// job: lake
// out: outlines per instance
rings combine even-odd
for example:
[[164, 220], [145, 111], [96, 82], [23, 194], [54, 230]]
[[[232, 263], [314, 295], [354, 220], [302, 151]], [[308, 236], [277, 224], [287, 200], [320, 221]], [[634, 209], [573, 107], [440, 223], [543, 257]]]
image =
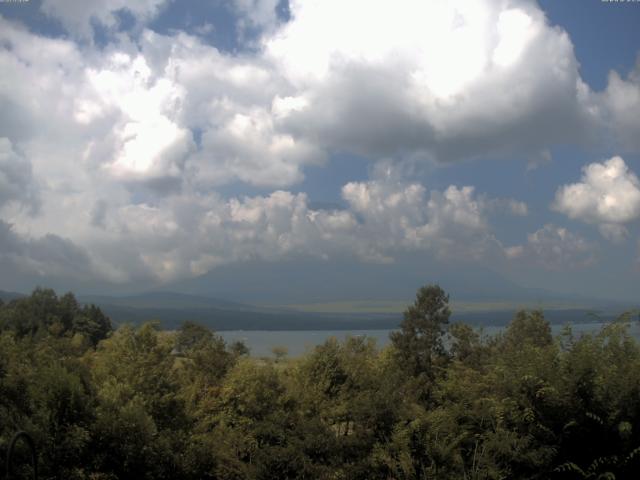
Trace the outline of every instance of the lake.
[[[375, 339], [378, 346], [383, 347], [389, 343], [389, 334], [392, 330], [386, 329], [382, 330], [321, 330], [299, 331], [224, 331], [216, 332], [228, 342], [242, 340], [250, 349], [252, 357], [273, 356], [271, 349], [277, 346], [283, 346], [287, 348], [290, 356], [299, 356], [312, 349], [317, 345], [321, 344], [330, 337], [335, 337], [340, 340], [344, 340], [348, 336], [364, 336]], [[593, 333], [599, 331], [605, 323], [579, 323], [571, 324], [575, 336], [585, 333]], [[640, 340], [640, 323], [636, 322], [631, 323], [630, 332], [636, 339]], [[485, 334], [492, 335], [502, 331], [504, 327], [487, 326], [483, 329]], [[552, 329], [554, 335], [559, 334], [564, 326], [560, 324], [553, 324]]]

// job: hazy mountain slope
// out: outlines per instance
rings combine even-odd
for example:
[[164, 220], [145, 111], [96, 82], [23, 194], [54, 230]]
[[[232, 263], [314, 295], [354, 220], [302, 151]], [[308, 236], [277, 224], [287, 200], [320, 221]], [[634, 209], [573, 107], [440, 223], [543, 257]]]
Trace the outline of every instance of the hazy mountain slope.
[[348, 259], [328, 262], [309, 260], [300, 260], [279, 263], [277, 268], [267, 262], [250, 262], [219, 267], [203, 276], [178, 282], [166, 287], [171, 290], [194, 294], [208, 295], [236, 301], [260, 304], [280, 304], [375, 299], [379, 300], [398, 299], [411, 300], [419, 287], [428, 283], [438, 283], [456, 300], [519, 300], [557, 299], [567, 297], [549, 292], [527, 289], [488, 269], [433, 261], [429, 262], [407, 258], [392, 264], [365, 264]]
[[103, 305], [110, 305], [124, 307], [139, 308], [172, 309], [181, 309], [185, 308], [190, 309], [216, 309], [250, 311], [257, 308], [250, 305], [210, 297], [165, 291], [154, 291], [135, 295], [121, 296], [93, 295], [80, 295], [79, 300], [84, 303], [93, 303]]
[[6, 302], [10, 301], [14, 299], [20, 298], [24, 296], [25, 295], [17, 292], [12, 292], [0, 290], [0, 300]]
[[[81, 303], [92, 303], [98, 305], [117, 325], [125, 323], [139, 324], [149, 321], [159, 321], [163, 329], [176, 329], [185, 321], [197, 322], [216, 330], [360, 330], [397, 328], [402, 317], [401, 312], [409, 303], [396, 302], [398, 312], [371, 313], [367, 312], [312, 312], [260, 307], [201, 296], [169, 292], [152, 292], [122, 297], [101, 295], [79, 296]], [[584, 322], [611, 319], [626, 308], [608, 305], [599, 310], [584, 308], [545, 309], [545, 317], [553, 323]], [[453, 309], [452, 322], [461, 321], [476, 325], [505, 325], [512, 319], [517, 307], [495, 310], [484, 308], [461, 310]], [[23, 296], [19, 293], [0, 291], [0, 297], [6, 301]], [[594, 310], [600, 317], [593, 316]]]

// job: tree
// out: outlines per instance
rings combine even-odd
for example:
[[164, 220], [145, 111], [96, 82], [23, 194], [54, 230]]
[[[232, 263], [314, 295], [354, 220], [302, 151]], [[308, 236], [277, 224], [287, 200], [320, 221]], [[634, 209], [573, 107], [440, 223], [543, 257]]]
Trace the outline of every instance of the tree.
[[72, 322], [71, 333], [80, 333], [87, 337], [94, 347], [102, 340], [108, 337], [112, 331], [111, 320], [101, 310], [100, 308], [94, 305], [89, 305], [79, 309], [76, 312]]
[[190, 321], [186, 321], [181, 326], [175, 339], [175, 351], [180, 354], [184, 354], [197, 347], [201, 347], [209, 343], [214, 339], [214, 335], [208, 328], [196, 323]]
[[526, 344], [536, 347], [545, 347], [553, 344], [553, 338], [549, 322], [545, 319], [542, 310], [536, 310], [530, 311], [522, 310], [517, 312], [516, 316], [506, 329], [503, 340], [506, 347], [516, 350], [521, 350]]
[[462, 323], [454, 323], [449, 327], [450, 353], [453, 358], [470, 366], [477, 366], [482, 363], [482, 357], [487, 351], [486, 347], [483, 343], [481, 335], [478, 331], [468, 324]]
[[14, 299], [0, 310], [0, 329], [13, 331], [18, 337], [42, 338], [50, 335], [54, 337], [72, 337], [76, 334], [81, 334], [95, 347], [99, 341], [108, 337], [112, 331], [111, 320], [96, 305], [86, 305], [81, 307], [73, 294], [68, 293], [59, 298], [52, 289], [45, 289], [37, 287], [29, 297]]
[[157, 324], [147, 323], [136, 329], [126, 325], [117, 330], [114, 335], [99, 344], [97, 349], [91, 356], [91, 380], [97, 396], [96, 417], [93, 427], [93, 451], [97, 452], [94, 468], [101, 472], [114, 474], [118, 478], [178, 478], [175, 459], [182, 446], [187, 423], [184, 404], [179, 394], [179, 384], [172, 374], [175, 359], [171, 354], [174, 339], [157, 331]]
[[448, 306], [449, 297], [439, 285], [427, 285], [418, 290], [414, 304], [405, 310], [400, 332], [392, 332], [390, 336], [393, 344], [397, 350], [400, 361], [407, 372], [414, 376], [425, 375], [430, 378], [434, 378], [432, 368], [436, 359], [442, 359], [446, 354], [442, 339], [450, 316], [450, 310]]

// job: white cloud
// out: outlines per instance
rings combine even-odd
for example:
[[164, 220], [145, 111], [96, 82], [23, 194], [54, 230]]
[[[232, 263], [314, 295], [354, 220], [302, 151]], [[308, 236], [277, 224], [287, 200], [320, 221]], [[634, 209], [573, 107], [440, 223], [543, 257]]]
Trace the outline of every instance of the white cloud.
[[12, 272], [12, 275], [31, 275], [35, 277], [85, 279], [95, 277], [97, 273], [93, 269], [91, 261], [86, 252], [67, 239], [51, 234], [36, 238], [31, 238], [15, 233], [10, 225], [0, 219], [0, 265], [3, 270]]
[[[348, 183], [343, 190], [347, 210], [320, 210], [311, 208], [306, 194], [278, 191], [262, 196], [225, 199], [212, 192], [213, 187], [238, 181], [269, 187], [285, 187], [302, 179], [304, 165], [323, 163], [325, 155], [315, 142], [284, 129], [279, 118], [301, 107], [287, 83], [265, 63], [254, 58], [226, 56], [185, 33], [169, 37], [146, 32], [140, 36], [140, 47], [118, 45], [99, 53], [82, 51], [72, 42], [35, 36], [4, 21], [0, 36], [11, 48], [0, 50], [0, 63], [10, 76], [0, 87], [0, 101], [25, 121], [8, 126], [13, 151], [22, 151], [32, 164], [34, 181], [41, 187], [42, 209], [37, 217], [15, 210], [5, 220], [13, 224], [12, 236], [33, 247], [43, 238], [63, 239], [89, 259], [84, 267], [67, 276], [92, 275], [113, 282], [163, 281], [201, 274], [221, 264], [257, 258], [273, 260], [299, 255], [327, 258], [348, 254], [365, 261], [390, 262], [399, 251], [420, 250], [444, 257], [477, 258], [502, 252], [485, 218], [491, 201], [477, 196], [472, 188], [452, 186], [440, 192], [378, 172], [371, 181]], [[45, 253], [58, 250], [41, 248], [34, 272], [64, 272], [44, 262]], [[28, 264], [34, 248], [21, 247], [20, 256]]]
[[202, 133], [198, 150], [191, 157], [189, 162], [197, 182], [207, 187], [239, 181], [260, 186], [286, 187], [303, 179], [303, 166], [323, 164], [327, 155], [312, 142], [297, 138], [288, 132], [278, 128], [272, 111], [278, 107], [272, 104], [278, 88], [283, 87], [282, 80], [264, 63], [253, 59], [230, 57], [222, 54], [214, 48], [203, 45], [195, 38], [182, 34], [172, 38], [164, 37], [147, 32], [143, 37], [143, 49], [157, 76], [165, 78], [186, 94], [180, 98], [179, 122]]
[[[205, 188], [238, 181], [263, 186], [285, 187], [301, 180], [303, 166], [323, 164], [326, 154], [313, 144], [277, 129], [271, 113], [274, 90], [278, 84], [269, 70], [258, 62], [222, 55], [214, 48], [202, 45], [196, 38], [182, 34], [168, 38], [147, 31], [140, 39], [142, 52], [134, 46], [109, 48], [99, 55], [82, 51], [72, 42], [35, 36], [3, 20], [2, 39], [10, 48], [0, 50], [0, 65], [7, 74], [0, 90], [0, 103], [6, 113], [0, 121], [9, 138], [31, 158], [36, 172], [45, 177], [48, 184], [72, 182], [75, 188], [91, 190], [93, 180], [135, 183], [176, 188], [190, 179]], [[200, 131], [201, 140], [197, 146], [192, 131]]]
[[[167, 37], [143, 30], [136, 44], [124, 41], [100, 50], [85, 45], [81, 50], [74, 42], [41, 38], [2, 20], [3, 40], [13, 46], [3, 50], [3, 72], [8, 72], [3, 105], [8, 136], [15, 145], [32, 132], [50, 131], [49, 142], [64, 130], [72, 151], [83, 151], [87, 162], [110, 165], [110, 173], [126, 180], [164, 182], [190, 175], [207, 187], [240, 181], [261, 186], [287, 187], [303, 179], [305, 166], [323, 164], [328, 149], [355, 151], [379, 158], [390, 154], [428, 156], [442, 161], [508, 152], [540, 152], [553, 142], [575, 140], [610, 109], [601, 105], [625, 105], [624, 101], [597, 102], [579, 77], [571, 43], [565, 31], [548, 25], [536, 3], [478, 0], [447, 3], [404, 0], [395, 5], [379, 1], [291, 2], [292, 20], [265, 34], [262, 53], [227, 55], [182, 32]], [[152, 18], [164, 4], [159, 0], [127, 4], [117, 0], [92, 0], [73, 10], [65, 2], [47, 0], [42, 8], [68, 22], [89, 25], [91, 19], [112, 26], [123, 8], [141, 20]], [[236, 0], [232, 7], [258, 24], [275, 15], [275, 0]], [[53, 147], [42, 142], [41, 154]], [[358, 35], [353, 35], [353, 25], [358, 24]]]
[[[553, 142], [579, 141], [612, 115], [633, 147], [632, 109], [637, 91], [636, 73], [623, 80], [613, 75], [606, 93], [596, 97], [580, 79], [570, 39], [563, 30], [549, 25], [536, 3], [480, 0], [447, 3], [404, 0], [393, 4], [379, 0], [291, 2], [292, 21], [278, 26], [273, 0], [236, 0], [234, 4], [249, 26], [264, 29], [262, 51], [228, 55], [181, 31], [164, 36], [141, 28], [166, 2], [157, 0], [126, 4], [119, 0], [86, 2], [74, 9], [62, 1], [46, 0], [42, 7], [82, 40], [92, 37], [92, 22], [117, 31], [120, 9], [138, 19], [137, 41], [123, 39], [99, 49], [90, 43], [42, 37], [0, 18], [0, 128], [7, 140], [0, 141], [0, 201], [4, 221], [13, 224], [4, 238], [22, 244], [18, 257], [39, 258], [33, 271], [47, 271], [46, 252], [75, 251], [90, 259], [82, 275], [102, 275], [110, 281], [165, 280], [203, 273], [219, 264], [258, 257], [273, 260], [292, 255], [328, 257], [347, 253], [368, 261], [390, 262], [398, 251], [424, 250], [441, 257], [482, 259], [531, 252], [541, 258], [554, 258], [541, 252], [556, 241], [580, 251], [578, 238], [550, 227], [530, 239], [528, 245], [505, 250], [493, 234], [488, 217], [497, 213], [528, 214], [527, 205], [513, 199], [489, 199], [468, 186], [428, 190], [423, 185], [377, 171], [369, 181], [347, 183], [342, 190], [346, 210], [313, 210], [306, 195], [279, 190], [259, 196], [224, 199], [214, 189], [239, 182], [264, 188], [288, 188], [303, 179], [307, 165], [322, 165], [333, 151], [359, 152], [376, 159], [390, 155], [446, 161], [511, 152], [546, 156]], [[622, 236], [625, 224], [637, 217], [637, 178], [626, 169], [606, 190], [628, 207], [599, 208], [600, 183], [583, 178], [589, 206], [581, 210], [557, 199], [560, 211], [598, 226], [609, 236]], [[40, 214], [23, 209], [40, 198]]]
[[539, 264], [550, 270], [559, 270], [583, 268], [593, 264], [595, 260], [596, 245], [588, 241], [579, 235], [571, 232], [565, 228], [548, 224], [535, 232], [527, 235], [527, 244], [510, 247], [506, 249], [507, 257], [513, 260], [520, 259]]
[[202, 135], [202, 149], [195, 157], [200, 165], [200, 180], [212, 185], [219, 185], [237, 179], [250, 184], [265, 186], [287, 186], [301, 181], [303, 177], [302, 170], [303, 165], [322, 164], [325, 160], [325, 153], [308, 142], [297, 140], [290, 135], [278, 132], [268, 111], [263, 109], [252, 109], [243, 113], [235, 113], [223, 123], [208, 130]]
[[39, 205], [39, 192], [33, 182], [31, 164], [23, 157], [14, 151], [10, 140], [6, 138], [0, 137], [0, 210], [6, 206], [12, 206], [16, 204], [20, 207], [26, 207], [30, 212], [35, 212]]
[[123, 206], [111, 210], [104, 220], [104, 231], [94, 233], [87, 243], [97, 258], [115, 268], [114, 277], [127, 282], [137, 275], [146, 275], [153, 281], [164, 281], [202, 274], [219, 265], [258, 258], [272, 261], [300, 254], [326, 258], [336, 252], [349, 252], [358, 254], [358, 245], [355, 238], [357, 223], [350, 212], [314, 210], [309, 208], [306, 195], [276, 190], [269, 195], [225, 200], [213, 195], [185, 195], [166, 199], [157, 205], [144, 204]]
[[[89, 206], [85, 195], [68, 199], [57, 222], [45, 222], [40, 218], [21, 217], [15, 236], [38, 238], [39, 232], [69, 232], [71, 239], [90, 259], [90, 267], [84, 272], [112, 282], [148, 281], [161, 282], [202, 274], [219, 265], [253, 259], [274, 260], [308, 256], [326, 259], [352, 255], [365, 262], [392, 262], [396, 255], [408, 251], [424, 251], [441, 258], [476, 259], [503, 256], [502, 247], [492, 233], [486, 217], [488, 202], [475, 195], [473, 188], [450, 186], [444, 192], [432, 191], [428, 194], [422, 185], [385, 178], [375, 178], [369, 181], [348, 183], [343, 188], [343, 196], [349, 207], [343, 210], [325, 210], [311, 208], [306, 194], [279, 191], [263, 196], [224, 199], [214, 194], [199, 194], [191, 191], [159, 197], [153, 202], [135, 203], [119, 202], [112, 198], [98, 200]], [[48, 219], [55, 215], [56, 206], [47, 204], [44, 209]]]
[[488, 202], [476, 196], [473, 187], [467, 186], [461, 188], [451, 185], [443, 192], [433, 191], [428, 195], [424, 186], [414, 183], [405, 183], [392, 177], [386, 178], [382, 177], [366, 182], [352, 182], [343, 187], [343, 196], [349, 205], [349, 210], [362, 219], [362, 228], [366, 233], [361, 240], [373, 242], [392, 251], [397, 248], [427, 250], [440, 257], [480, 258], [484, 255], [502, 255], [502, 248], [491, 232], [486, 216], [489, 209]]
[[[395, 254], [407, 251], [426, 251], [440, 257], [477, 258], [483, 255], [501, 255], [501, 246], [491, 233], [484, 215], [484, 204], [476, 198], [471, 187], [458, 188], [453, 185], [443, 192], [434, 191], [427, 197], [425, 188], [416, 184], [388, 183], [383, 179], [375, 179], [367, 182], [349, 183], [343, 187], [343, 195], [349, 206], [346, 210], [318, 210], [311, 208], [306, 195], [277, 191], [265, 196], [223, 199], [210, 195], [174, 197], [157, 206], [131, 205], [110, 213], [104, 225], [113, 237], [108, 241], [113, 245], [125, 245], [124, 249], [139, 253], [139, 260], [161, 281], [201, 274], [219, 265], [258, 258], [273, 261], [302, 255], [325, 259], [346, 254], [354, 255], [366, 262], [392, 262]], [[128, 265], [121, 263], [123, 279]]]
[[640, 126], [638, 120], [638, 113], [640, 109], [640, 56], [634, 69], [624, 80], [615, 70], [609, 73], [608, 83], [605, 91], [597, 96], [597, 100], [602, 112], [602, 128], [611, 131], [610, 135], [616, 139], [621, 148], [630, 151], [640, 151]]
[[[87, 252], [95, 268], [84, 271], [114, 282], [175, 278], [193, 274], [222, 261], [235, 261], [252, 255], [270, 258], [285, 249], [267, 235], [263, 245], [257, 236], [252, 244], [232, 237], [242, 229], [234, 221], [211, 231], [193, 218], [198, 212], [210, 219], [228, 207], [214, 193], [201, 198], [199, 190], [210, 192], [210, 187], [240, 180], [263, 186], [285, 186], [302, 179], [302, 165], [324, 161], [324, 152], [277, 129], [270, 115], [274, 87], [269, 70], [250, 60], [226, 56], [185, 34], [169, 38], [147, 32], [140, 37], [141, 48], [123, 44], [98, 52], [87, 46], [84, 51], [71, 41], [40, 37], [0, 18], [0, 67], [5, 74], [0, 85], [1, 126], [9, 139], [2, 139], [1, 179], [10, 183], [2, 190], [3, 220], [12, 224], [12, 238], [23, 239], [22, 244], [39, 245], [40, 239], [63, 238]], [[333, 214], [313, 213], [325, 237], [343, 222], [345, 214]], [[15, 207], [40, 196], [42, 208], [37, 216]], [[24, 248], [19, 255], [27, 264], [33, 248]], [[32, 273], [47, 270], [46, 262], [38, 261], [39, 266]], [[197, 146], [192, 134], [194, 129], [202, 133]], [[193, 235], [191, 228], [203, 228], [200, 234]]]
[[120, 0], [85, 0], [79, 1], [57, 0], [43, 0], [41, 8], [44, 13], [60, 21], [63, 26], [71, 33], [85, 40], [93, 40], [92, 22], [96, 22], [109, 29], [114, 30], [119, 26], [120, 21], [117, 14], [121, 12], [125, 12], [133, 17], [137, 22], [144, 23], [155, 17], [168, 0], [138, 0], [134, 1]]
[[[284, 187], [303, 179], [304, 165], [323, 163], [324, 149], [352, 151], [376, 158], [387, 156], [425, 156], [444, 161], [516, 152], [535, 156], [556, 142], [587, 141], [613, 117], [628, 130], [636, 125], [632, 114], [638, 93], [636, 73], [623, 80], [613, 74], [606, 94], [594, 95], [581, 79], [570, 39], [564, 30], [551, 26], [535, 2], [472, 0], [449, 2], [406, 0], [393, 4], [383, 1], [291, 1], [291, 21], [279, 25], [275, 0], [233, 0], [231, 7], [246, 25], [263, 28], [263, 50], [254, 54], [226, 55], [181, 32], [169, 37], [142, 31], [138, 41], [142, 52], [128, 51], [129, 65], [116, 65], [112, 59], [122, 54], [107, 48], [112, 60], [101, 60], [92, 82], [102, 80], [136, 87], [118, 104], [142, 107], [157, 95], [169, 95], [177, 104], [175, 117], [151, 107], [155, 117], [116, 124], [120, 136], [128, 139], [120, 149], [119, 170], [141, 172], [169, 147], [170, 156], [181, 157], [191, 151], [187, 129], [202, 131], [203, 145], [194, 162], [203, 165], [200, 178], [217, 184], [237, 181]], [[46, 0], [42, 9], [76, 29], [89, 28], [92, 19], [112, 28], [118, 22], [115, 12], [126, 10], [143, 24], [162, 8], [164, 0], [148, 0], [131, 5], [118, 0], [93, 0], [73, 9], [59, 0]], [[88, 122], [100, 113], [100, 100], [79, 101], [75, 119]], [[173, 147], [151, 144], [151, 131], [164, 131], [162, 138]], [[250, 125], [250, 142], [238, 142], [239, 125]], [[268, 163], [265, 178], [257, 178], [256, 164]], [[175, 167], [183, 158], [165, 161]], [[121, 49], [136, 49], [124, 42]], [[142, 78], [130, 78], [137, 71]], [[257, 153], [266, 152], [266, 161]]]
[[182, 173], [186, 157], [195, 146], [190, 131], [176, 123], [185, 94], [184, 89], [168, 78], [154, 77], [144, 57], [140, 55], [133, 57], [124, 53], [114, 53], [98, 68], [89, 68], [84, 71], [89, 94], [76, 98], [74, 116], [79, 124], [90, 124], [95, 120], [110, 113], [119, 114], [120, 119], [112, 125], [114, 137], [113, 154], [107, 165], [112, 174], [125, 178], [136, 178], [179, 177]]
[[263, 29], [268, 31], [273, 29], [278, 22], [278, 18], [276, 9], [280, 0], [231, 0], [231, 5], [240, 18], [240, 24], [239, 26], [241, 31], [250, 27]]
[[405, 0], [399, 2], [326, 0], [321, 2], [292, 1], [290, 5], [292, 20], [264, 42], [266, 55], [295, 87], [298, 104], [307, 105], [292, 112], [280, 121], [299, 135], [317, 139], [326, 147], [343, 149], [376, 156], [420, 153], [443, 161], [510, 152], [537, 152], [557, 141], [582, 139], [590, 119], [581, 99], [590, 93], [580, 79], [571, 41], [565, 32], [548, 24], [542, 11], [532, 2], [486, 1], [482, 0], [449, 2]]
[[593, 163], [584, 167], [581, 182], [562, 186], [557, 190], [555, 200], [552, 207], [573, 219], [577, 219], [590, 224], [597, 225], [604, 237], [617, 241], [624, 238], [627, 233], [625, 224], [640, 218], [640, 182], [638, 178], [628, 167], [621, 157], [614, 157], [601, 163]]

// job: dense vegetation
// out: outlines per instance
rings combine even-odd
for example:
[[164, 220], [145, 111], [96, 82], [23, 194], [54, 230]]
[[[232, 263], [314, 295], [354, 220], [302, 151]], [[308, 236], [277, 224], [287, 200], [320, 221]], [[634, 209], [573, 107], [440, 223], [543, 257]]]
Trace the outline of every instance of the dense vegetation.
[[228, 345], [210, 330], [189, 322], [173, 333], [159, 331], [156, 325], [122, 326], [113, 332], [108, 318], [96, 307], [78, 305], [71, 293], [58, 298], [53, 291], [38, 289], [31, 296], [0, 305], [0, 452], [4, 457], [10, 437], [19, 429], [27, 430], [38, 446], [41, 478], [105, 480], [119, 478], [152, 479], [470, 479], [599, 478], [636, 479], [640, 470], [640, 346], [628, 333], [628, 319], [613, 322], [596, 335], [573, 337], [569, 328], [555, 340], [541, 311], [519, 312], [502, 335], [487, 339], [466, 324], [449, 324], [448, 297], [437, 285], [421, 288], [389, 347], [379, 351], [369, 339], [357, 337], [341, 342], [330, 339], [301, 358], [290, 359], [279, 349], [273, 359], [250, 358], [242, 344]]

